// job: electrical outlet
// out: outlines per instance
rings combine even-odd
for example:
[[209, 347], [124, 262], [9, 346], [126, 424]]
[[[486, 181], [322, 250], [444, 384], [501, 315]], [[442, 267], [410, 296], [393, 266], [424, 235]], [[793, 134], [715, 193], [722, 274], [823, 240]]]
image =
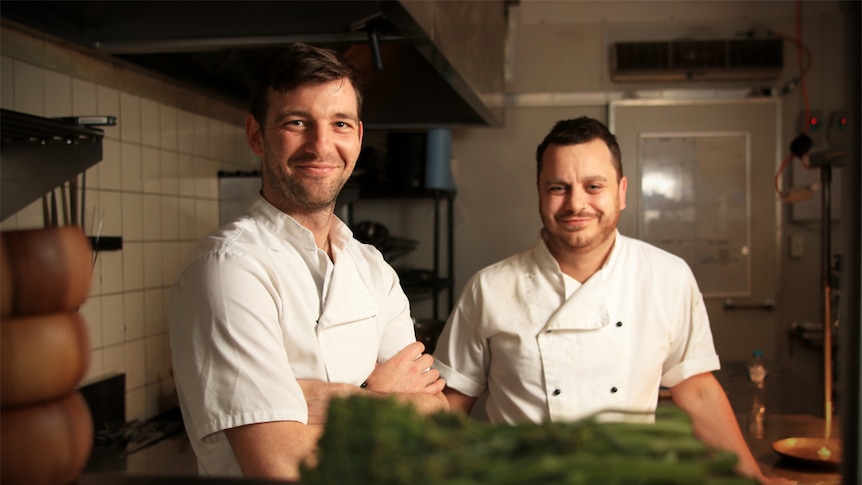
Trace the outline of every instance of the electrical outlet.
[[846, 147], [848, 142], [848, 119], [846, 111], [842, 110], [837, 110], [830, 113], [828, 129], [828, 141], [831, 147]]
[[798, 121], [798, 128], [801, 133], [807, 130], [807, 134], [812, 142], [811, 152], [821, 150], [828, 147], [827, 132], [825, 119], [821, 110], [811, 110], [807, 115], [804, 111], [800, 113]]

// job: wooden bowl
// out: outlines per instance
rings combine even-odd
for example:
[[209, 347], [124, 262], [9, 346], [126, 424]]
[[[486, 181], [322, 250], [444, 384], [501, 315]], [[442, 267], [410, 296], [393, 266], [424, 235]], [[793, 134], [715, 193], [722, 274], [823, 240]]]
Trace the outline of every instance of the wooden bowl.
[[92, 246], [78, 225], [43, 229], [0, 232], [0, 242], [4, 247], [0, 252], [5, 252], [4, 267], [8, 261], [8, 275], [4, 275], [3, 290], [4, 303], [7, 297], [6, 293], [11, 291], [11, 308], [4, 306], [3, 315], [28, 315], [52, 313], [75, 310], [85, 301], [90, 289], [92, 269]]
[[0, 406], [9, 407], [56, 399], [69, 393], [78, 385], [85, 375], [90, 358], [88, 332], [83, 318], [77, 311], [25, 317], [9, 317], [0, 322]]
[[0, 410], [0, 441], [4, 445], [0, 449], [0, 482], [5, 484], [51, 485], [68, 484], [74, 482], [86, 465], [93, 443], [93, 430], [92, 417], [85, 401], [79, 392], [75, 391], [60, 399], [37, 405]]

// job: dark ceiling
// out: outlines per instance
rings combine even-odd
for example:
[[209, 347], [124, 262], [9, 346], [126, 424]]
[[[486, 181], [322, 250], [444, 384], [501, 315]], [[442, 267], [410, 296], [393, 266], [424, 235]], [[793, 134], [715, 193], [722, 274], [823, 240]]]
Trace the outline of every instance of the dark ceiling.
[[398, 1], [24, 1], [4, 0], [0, 14], [3, 18], [55, 37], [105, 53], [195, 86], [228, 100], [245, 105], [251, 71], [265, 56], [284, 44], [300, 41], [330, 47], [342, 53], [358, 67], [366, 83], [363, 119], [369, 127], [403, 126], [492, 125], [495, 119]]

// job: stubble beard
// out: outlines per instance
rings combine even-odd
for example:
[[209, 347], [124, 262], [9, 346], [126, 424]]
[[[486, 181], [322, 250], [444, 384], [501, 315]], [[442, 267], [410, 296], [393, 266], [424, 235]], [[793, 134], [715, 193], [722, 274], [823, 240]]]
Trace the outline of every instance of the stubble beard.
[[271, 164], [264, 164], [265, 170], [264, 175], [269, 180], [269, 184], [281, 200], [284, 207], [282, 209], [288, 212], [313, 213], [331, 209], [335, 205], [338, 196], [348, 177], [342, 177], [335, 179], [316, 179], [308, 177], [293, 177], [288, 175], [282, 170], [274, 170]]
[[[616, 216], [604, 214], [595, 215], [597, 225], [584, 228], [568, 229], [558, 222], [557, 218], [553, 217], [556, 227], [554, 231], [549, 231], [547, 227], [544, 229], [549, 239], [549, 244], [558, 250], [568, 253], [586, 253], [601, 246], [604, 242], [612, 238], [615, 232], [619, 217], [618, 211]], [[572, 215], [566, 214], [561, 217]]]

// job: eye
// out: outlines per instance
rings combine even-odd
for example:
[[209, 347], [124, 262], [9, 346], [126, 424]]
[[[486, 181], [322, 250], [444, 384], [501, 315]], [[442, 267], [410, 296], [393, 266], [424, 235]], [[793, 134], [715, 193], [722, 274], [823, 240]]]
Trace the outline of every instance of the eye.
[[601, 191], [603, 187], [601, 184], [595, 183], [591, 183], [586, 186], [586, 190], [591, 193], [593, 193]]
[[282, 123], [283, 128], [288, 128], [288, 129], [296, 127], [301, 127], [305, 126], [305, 124], [304, 120], [298, 119], [290, 119], [292, 120], [287, 120]]
[[552, 185], [554, 186], [549, 186], [548, 191], [549, 193], [554, 194], [564, 194], [566, 191], [566, 187], [559, 185]]
[[335, 121], [333, 124], [334, 129], [338, 131], [339, 132], [348, 132], [352, 130], [353, 128], [353, 124], [348, 121]]

